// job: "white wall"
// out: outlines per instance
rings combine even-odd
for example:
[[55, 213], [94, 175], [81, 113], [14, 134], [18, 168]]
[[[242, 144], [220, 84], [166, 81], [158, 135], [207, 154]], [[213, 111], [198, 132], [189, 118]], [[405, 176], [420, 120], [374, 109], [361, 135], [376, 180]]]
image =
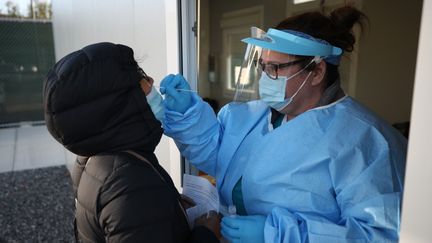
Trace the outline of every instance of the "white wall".
[[[155, 1], [149, 0], [53, 0], [52, 4], [53, 14], [53, 24], [56, 58], [58, 60], [70, 52], [77, 50], [89, 44], [100, 42], [110, 42], [122, 44], [129, 46], [134, 50], [136, 58], [140, 65], [155, 81], [155, 85], [159, 85], [161, 79], [168, 73], [179, 73], [178, 29], [176, 0]], [[180, 184], [180, 154], [172, 141], [164, 136], [156, 150], [156, 154], [161, 164], [171, 175], [178, 188]]]
[[432, 156], [431, 152], [432, 138], [432, 112], [431, 108], [432, 100], [432, 80], [431, 76], [432, 58], [432, 1], [424, 1], [418, 51], [417, 62], [411, 120], [412, 119], [409, 144], [404, 197], [402, 215], [402, 225], [400, 242], [432, 242], [432, 232], [431, 228], [432, 210]]

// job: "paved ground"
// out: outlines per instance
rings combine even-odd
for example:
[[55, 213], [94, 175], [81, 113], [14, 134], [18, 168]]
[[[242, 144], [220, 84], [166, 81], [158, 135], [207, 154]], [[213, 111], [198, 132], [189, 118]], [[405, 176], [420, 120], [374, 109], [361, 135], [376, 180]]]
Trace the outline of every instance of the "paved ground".
[[74, 242], [73, 233], [73, 206], [74, 200], [70, 175], [65, 165], [0, 173], [0, 242]]
[[75, 159], [75, 155], [63, 148], [48, 132], [46, 126], [42, 124], [43, 125], [24, 125], [19, 127], [5, 128], [0, 128], [0, 172], [17, 171], [38, 168], [61, 165], [68, 165]]
[[[74, 202], [70, 177], [67, 168], [71, 169], [76, 156], [62, 147], [59, 143], [52, 138], [43, 122], [25, 123], [15, 127], [0, 127], [0, 243], [7, 242], [74, 242], [73, 233], [73, 206]], [[169, 164], [161, 164], [171, 172], [179, 183], [180, 173], [176, 173]], [[162, 150], [158, 155], [159, 161], [170, 161], [169, 155]], [[168, 145], [168, 140], [162, 139], [163, 147]]]
[[74, 242], [73, 233], [73, 196], [70, 176], [66, 166], [71, 166], [75, 156], [66, 150], [50, 136], [44, 124], [35, 122], [14, 127], [1, 127], [0, 132], [0, 242]]

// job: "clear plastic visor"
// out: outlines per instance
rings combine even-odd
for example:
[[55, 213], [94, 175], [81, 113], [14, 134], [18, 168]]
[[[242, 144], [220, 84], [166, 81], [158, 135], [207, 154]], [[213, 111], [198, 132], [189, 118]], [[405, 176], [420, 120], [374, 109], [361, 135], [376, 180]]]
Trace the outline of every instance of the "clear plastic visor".
[[[252, 44], [248, 44], [245, 53], [240, 70], [236, 74], [235, 92], [234, 93], [233, 102], [246, 102], [259, 99], [258, 82], [261, 76], [262, 71], [259, 66], [259, 61], [262, 55], [263, 48]], [[251, 27], [251, 37], [254, 38], [261, 39], [266, 37], [266, 32], [256, 27]]]
[[[235, 89], [235, 93], [233, 99], [234, 102], [246, 102], [259, 99], [259, 81], [262, 75], [266, 75], [271, 79], [275, 80], [281, 77], [288, 77], [292, 75], [292, 71], [297, 69], [289, 68], [299, 64], [304, 66], [306, 59], [299, 59], [293, 55], [282, 53], [257, 46], [253, 44], [248, 44], [240, 70], [237, 74]], [[252, 27], [251, 32], [252, 38], [267, 41], [271, 41], [271, 39], [267, 40], [266, 32], [256, 27]]]

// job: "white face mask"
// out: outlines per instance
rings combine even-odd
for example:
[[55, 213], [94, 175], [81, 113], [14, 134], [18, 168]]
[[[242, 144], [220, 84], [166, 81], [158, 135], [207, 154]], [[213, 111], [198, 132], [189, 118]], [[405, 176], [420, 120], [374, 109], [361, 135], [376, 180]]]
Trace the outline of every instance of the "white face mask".
[[290, 97], [285, 98], [285, 94], [287, 82], [305, 70], [311, 63], [315, 61], [315, 58], [311, 62], [302, 69], [296, 73], [289, 77], [283, 76], [279, 76], [276, 80], [272, 79], [264, 72], [263, 72], [259, 81], [259, 91], [261, 99], [265, 102], [271, 107], [279, 111], [283, 110], [286, 107], [292, 102], [294, 98], [299, 92], [303, 87], [306, 82], [310, 76], [312, 72], [310, 72], [301, 85], [294, 94]]
[[162, 103], [163, 99], [162, 97], [156, 89], [155, 89], [153, 85], [151, 91], [146, 97], [147, 98], [147, 102], [156, 118], [157, 119], [161, 122], [162, 122], [165, 113], [163, 104]]

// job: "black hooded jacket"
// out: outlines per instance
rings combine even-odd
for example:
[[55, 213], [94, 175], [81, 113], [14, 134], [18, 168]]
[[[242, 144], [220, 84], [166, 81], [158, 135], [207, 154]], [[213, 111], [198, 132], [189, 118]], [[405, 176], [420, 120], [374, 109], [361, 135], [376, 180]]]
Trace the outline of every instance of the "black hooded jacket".
[[[44, 97], [45, 119], [49, 131], [54, 138], [72, 152], [78, 155], [72, 175], [76, 199], [76, 223], [78, 235], [82, 242], [217, 242], [216, 238], [209, 230], [200, 228], [191, 233], [183, 209], [179, 203], [179, 195], [166, 171], [160, 166], [153, 152], [162, 135], [161, 123], [156, 120], [147, 102], [146, 97], [139, 84], [142, 78], [130, 47], [108, 43], [98, 43], [83, 48], [66, 56], [56, 63], [50, 71], [44, 84]], [[126, 152], [128, 150], [134, 151], [146, 159], [151, 165]]]

